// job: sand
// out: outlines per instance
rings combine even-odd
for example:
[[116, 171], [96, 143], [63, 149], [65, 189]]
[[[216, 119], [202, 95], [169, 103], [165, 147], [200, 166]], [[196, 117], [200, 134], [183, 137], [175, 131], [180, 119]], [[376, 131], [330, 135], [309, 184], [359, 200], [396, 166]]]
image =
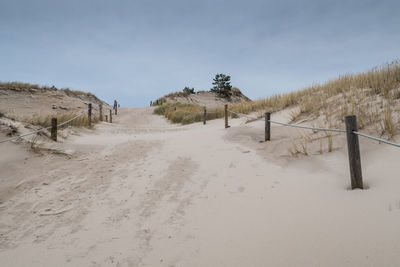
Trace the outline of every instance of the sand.
[[[67, 153], [63, 154], [45, 153], [41, 155], [28, 151], [25, 145], [11, 143], [1, 144], [0, 167], [1, 198], [0, 209], [0, 266], [400, 266], [400, 190], [400, 181], [397, 169], [399, 149], [361, 139], [363, 175], [368, 190], [349, 190], [350, 179], [344, 137], [335, 137], [334, 152], [319, 154], [311, 145], [308, 156], [293, 157], [287, 152], [294, 132], [279, 126], [273, 126], [271, 142], [263, 143], [263, 121], [246, 124], [241, 118], [230, 120], [231, 129], [223, 129], [223, 119], [184, 126], [170, 124], [161, 117], [152, 115], [152, 108], [120, 109], [118, 116], [114, 116], [114, 124], [100, 123], [92, 130], [78, 130], [56, 144], [47, 144]], [[282, 120], [288, 120], [287, 111], [273, 116]]]

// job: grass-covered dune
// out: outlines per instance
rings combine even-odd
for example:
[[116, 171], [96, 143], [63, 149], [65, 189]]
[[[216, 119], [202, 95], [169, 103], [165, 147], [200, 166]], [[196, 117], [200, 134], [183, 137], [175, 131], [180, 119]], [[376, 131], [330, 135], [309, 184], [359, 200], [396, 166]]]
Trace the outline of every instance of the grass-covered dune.
[[[346, 74], [322, 84], [316, 84], [300, 90], [284, 94], [278, 94], [265, 98], [252, 101], [246, 101], [229, 105], [229, 109], [244, 114], [259, 112], [261, 116], [265, 111], [276, 112], [291, 107], [297, 107], [296, 111], [291, 114], [292, 121], [303, 119], [311, 120], [318, 119], [323, 126], [336, 127], [342, 127], [345, 116], [349, 114], [357, 115], [360, 129], [371, 126], [383, 136], [384, 132], [390, 138], [397, 133], [399, 122], [398, 114], [400, 110], [399, 100], [400, 96], [400, 61], [395, 61], [379, 67], [374, 68], [366, 72], [353, 74]], [[156, 108], [154, 112], [164, 116], [172, 122], [187, 124], [202, 120], [203, 107], [194, 104], [166, 103]], [[207, 119], [220, 118], [224, 116], [223, 106], [210, 110]]]
[[43, 127], [47, 127], [51, 125], [51, 118], [58, 118], [58, 123], [62, 123], [75, 117], [80, 114], [83, 115], [67, 124], [73, 126], [88, 126], [88, 103], [92, 103], [92, 122], [95, 123], [99, 121], [99, 106], [102, 105], [104, 115], [111, 107], [106, 103], [90, 92], [86, 92], [64, 88], [58, 89], [53, 86], [42, 86], [34, 84], [19, 82], [0, 82], [0, 116], [17, 121]]

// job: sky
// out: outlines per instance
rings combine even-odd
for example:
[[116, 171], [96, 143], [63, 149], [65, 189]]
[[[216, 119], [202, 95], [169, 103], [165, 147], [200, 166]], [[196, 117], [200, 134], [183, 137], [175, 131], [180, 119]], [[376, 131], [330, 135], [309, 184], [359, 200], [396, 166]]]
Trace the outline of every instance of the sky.
[[111, 104], [116, 98], [123, 107], [140, 107], [149, 105], [150, 101], [174, 91], [180, 91], [186, 86], [200, 90], [210, 90], [215, 74], [222, 73], [231, 76], [232, 85], [241, 89], [243, 93], [253, 99], [296, 90], [317, 83], [322, 83], [343, 74], [361, 72], [400, 58], [400, 0], [302, 0], [240, 0], [200, 0], [67, 0], [0, 0], [0, 81], [18, 81], [91, 92]]

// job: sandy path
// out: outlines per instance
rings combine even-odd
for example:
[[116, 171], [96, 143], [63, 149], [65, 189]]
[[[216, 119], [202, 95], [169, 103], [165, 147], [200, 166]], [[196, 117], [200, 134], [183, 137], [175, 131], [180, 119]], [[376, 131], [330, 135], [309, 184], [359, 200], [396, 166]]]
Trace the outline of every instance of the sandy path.
[[[399, 151], [388, 147], [363, 143], [364, 180], [372, 189], [361, 191], [349, 191], [347, 156], [343, 149], [323, 155], [306, 157], [287, 164], [271, 159], [271, 150], [278, 151], [279, 142], [270, 144], [258, 143], [262, 136], [262, 121], [245, 126], [241, 119], [232, 120], [232, 129], [224, 130], [222, 120], [211, 121], [205, 126], [198, 124], [183, 126], [171, 125], [162, 118], [151, 114], [151, 108], [138, 109], [121, 109], [119, 115], [114, 117], [115, 124], [99, 124], [94, 131], [84, 131], [78, 136], [71, 136], [61, 146], [74, 152], [71, 159], [54, 155], [19, 159], [31, 168], [11, 163], [8, 157], [0, 157], [2, 169], [7, 165], [8, 171], [2, 171], [0, 178], [14, 182], [13, 191], [3, 198], [0, 207], [0, 266], [399, 266], [400, 232], [398, 228], [400, 220], [400, 181], [395, 169]], [[284, 131], [278, 128], [275, 137], [284, 136]]]

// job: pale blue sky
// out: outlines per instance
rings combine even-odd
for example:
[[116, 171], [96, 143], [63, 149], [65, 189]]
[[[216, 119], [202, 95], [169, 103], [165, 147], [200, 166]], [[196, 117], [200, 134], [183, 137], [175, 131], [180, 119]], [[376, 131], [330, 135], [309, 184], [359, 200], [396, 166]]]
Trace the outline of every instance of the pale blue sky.
[[0, 0], [0, 81], [20, 81], [93, 92], [101, 98], [111, 103], [115, 98], [124, 106], [147, 106], [149, 101], [172, 91], [181, 91], [186, 85], [199, 90], [209, 90], [212, 86], [212, 79], [218, 72], [232, 76], [232, 84], [238, 87], [251, 98], [258, 98], [298, 89], [317, 82], [322, 82], [348, 72], [360, 72], [400, 57], [400, 1], [340, 0], [333, 1], [315, 0], [296, 1], [292, 0], [271, 1], [267, 0], [228, 1], [154, 0], [118, 0], [113, 1], [95, 0], [9, 0]]

